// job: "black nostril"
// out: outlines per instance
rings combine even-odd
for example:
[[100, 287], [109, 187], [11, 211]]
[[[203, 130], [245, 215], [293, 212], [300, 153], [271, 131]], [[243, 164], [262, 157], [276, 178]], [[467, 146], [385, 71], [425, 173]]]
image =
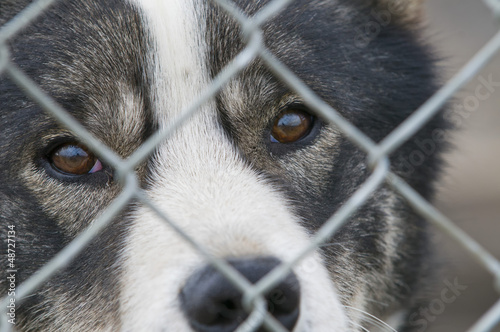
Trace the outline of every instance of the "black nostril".
[[[180, 295], [183, 309], [193, 329], [198, 332], [232, 332], [249, 316], [242, 306], [242, 294], [220, 273], [213, 266], [207, 266], [192, 275], [187, 281]], [[281, 283], [265, 295], [269, 312], [289, 330], [292, 330], [298, 320], [300, 300], [300, 288], [298, 280], [294, 274], [290, 273]], [[278, 259], [271, 257], [261, 257], [252, 259], [231, 259], [227, 262], [254, 284], [281, 263]]]

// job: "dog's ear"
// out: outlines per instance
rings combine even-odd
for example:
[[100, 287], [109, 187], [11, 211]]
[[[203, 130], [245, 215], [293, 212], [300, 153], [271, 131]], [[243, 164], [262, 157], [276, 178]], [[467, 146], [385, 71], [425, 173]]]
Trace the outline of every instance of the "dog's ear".
[[427, 0], [375, 0], [376, 6], [381, 10], [385, 10], [389, 12], [392, 16], [397, 17], [401, 21], [409, 23], [415, 22], [419, 22], [423, 16], [424, 8], [424, 4]]

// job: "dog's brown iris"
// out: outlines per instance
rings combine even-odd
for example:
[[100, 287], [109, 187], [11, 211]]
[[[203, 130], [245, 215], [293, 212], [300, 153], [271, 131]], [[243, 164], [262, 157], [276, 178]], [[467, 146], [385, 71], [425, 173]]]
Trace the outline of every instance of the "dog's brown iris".
[[292, 109], [283, 112], [279, 114], [274, 123], [271, 133], [272, 137], [277, 141], [281, 143], [291, 143], [299, 140], [309, 133], [313, 124], [313, 119], [311, 115], [304, 111]]
[[69, 143], [60, 146], [51, 153], [50, 158], [53, 166], [62, 172], [77, 175], [81, 175], [91, 173], [95, 171], [95, 166], [99, 166], [100, 163], [96, 156], [83, 145], [78, 143]]

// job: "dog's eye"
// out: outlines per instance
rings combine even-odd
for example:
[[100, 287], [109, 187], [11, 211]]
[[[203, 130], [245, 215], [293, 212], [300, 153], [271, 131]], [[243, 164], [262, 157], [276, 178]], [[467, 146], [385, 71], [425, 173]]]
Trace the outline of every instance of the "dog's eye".
[[308, 113], [301, 110], [292, 109], [281, 112], [276, 119], [273, 125], [271, 133], [271, 141], [282, 143], [292, 143], [297, 141], [306, 136], [310, 132], [313, 125], [313, 117]]
[[83, 145], [78, 143], [68, 143], [58, 147], [49, 154], [49, 159], [54, 168], [64, 173], [75, 175], [83, 175], [97, 172], [103, 168], [101, 163], [98, 158]]

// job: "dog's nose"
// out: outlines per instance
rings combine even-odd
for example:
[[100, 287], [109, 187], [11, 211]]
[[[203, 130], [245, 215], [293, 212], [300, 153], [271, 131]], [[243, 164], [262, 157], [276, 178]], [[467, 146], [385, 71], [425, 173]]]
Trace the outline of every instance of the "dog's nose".
[[[219, 272], [213, 266], [206, 266], [189, 277], [180, 295], [183, 309], [193, 329], [197, 332], [230, 332], [236, 330], [241, 323], [245, 320], [248, 314], [242, 307], [242, 294]], [[283, 281], [265, 295], [268, 306], [268, 311], [289, 330], [292, 330], [298, 320], [300, 299], [300, 288], [298, 280], [294, 274], [290, 273]], [[281, 263], [278, 259], [271, 257], [261, 257], [252, 259], [232, 259], [227, 262], [254, 284]], [[263, 327], [257, 331], [264, 331]]]

